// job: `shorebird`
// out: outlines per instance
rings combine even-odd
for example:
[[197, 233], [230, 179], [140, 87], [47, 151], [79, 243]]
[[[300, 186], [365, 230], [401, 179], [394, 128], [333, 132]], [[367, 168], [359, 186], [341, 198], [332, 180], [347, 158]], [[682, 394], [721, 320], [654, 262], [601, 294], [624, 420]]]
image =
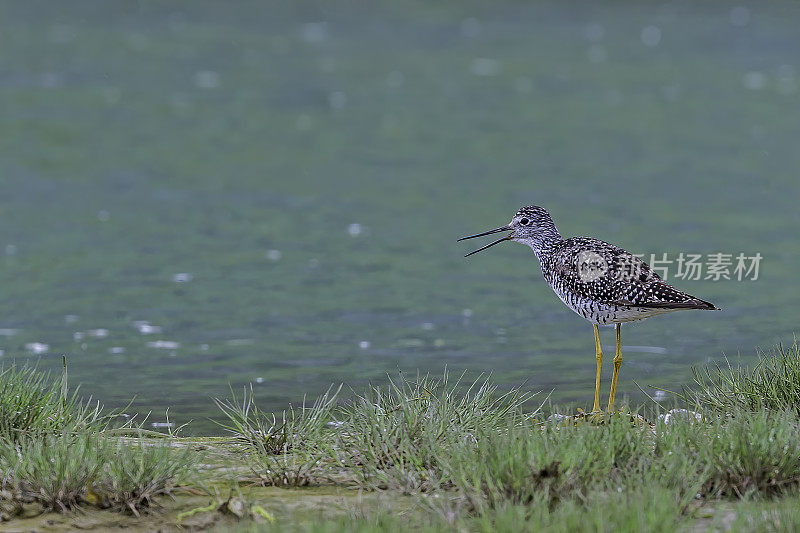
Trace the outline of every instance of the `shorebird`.
[[540, 206], [525, 206], [516, 213], [509, 224], [487, 231], [458, 239], [460, 241], [506, 231], [511, 233], [466, 255], [467, 257], [505, 241], [513, 241], [529, 246], [539, 260], [544, 278], [560, 299], [572, 310], [593, 324], [595, 345], [596, 373], [593, 413], [601, 413], [599, 401], [602, 357], [598, 325], [616, 324], [616, 352], [613, 361], [613, 373], [607, 412], [613, 412], [616, 390], [622, 360], [621, 345], [621, 324], [683, 309], [718, 310], [715, 305], [678, 290], [664, 281], [639, 257], [617, 246], [594, 238], [584, 237], [562, 238], [548, 212]]

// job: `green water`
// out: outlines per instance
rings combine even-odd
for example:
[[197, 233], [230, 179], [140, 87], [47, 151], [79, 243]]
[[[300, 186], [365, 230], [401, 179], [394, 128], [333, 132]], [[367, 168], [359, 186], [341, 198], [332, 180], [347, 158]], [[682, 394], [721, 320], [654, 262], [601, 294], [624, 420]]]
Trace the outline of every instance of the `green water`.
[[456, 243], [455, 238], [505, 224], [518, 206], [536, 203], [549, 209], [563, 235], [594, 235], [640, 253], [762, 253], [758, 281], [673, 280], [678, 287], [721, 306], [724, 312], [680, 312], [622, 328], [626, 353], [619, 393], [640, 398], [636, 384], [675, 388], [690, 378], [690, 365], [732, 356], [754, 361], [755, 347], [790, 341], [798, 328], [799, 213], [800, 7], [797, 3], [701, 4], [461, 2], [435, 3], [88, 2], [7, 2], [0, 6], [0, 345], [3, 362], [30, 360], [56, 371], [67, 354], [71, 381], [110, 407], [134, 401], [153, 421], [194, 419], [195, 431], [211, 431], [212, 398], [252, 382], [262, 407], [276, 410], [342, 381], [356, 388], [400, 370], [491, 372], [498, 383], [551, 392], [556, 401], [591, 401], [594, 365], [591, 327], [563, 306], [546, 285], [529, 250], [511, 243], [463, 260], [478, 242]]

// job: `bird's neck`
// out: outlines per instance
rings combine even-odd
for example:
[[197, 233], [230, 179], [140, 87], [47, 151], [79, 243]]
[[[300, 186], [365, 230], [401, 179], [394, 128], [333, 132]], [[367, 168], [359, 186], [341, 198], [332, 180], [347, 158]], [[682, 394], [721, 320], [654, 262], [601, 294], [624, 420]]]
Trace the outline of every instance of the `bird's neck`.
[[549, 256], [553, 251], [558, 243], [563, 240], [554, 223], [551, 227], [547, 227], [526, 241], [525, 242], [541, 260], [542, 257]]

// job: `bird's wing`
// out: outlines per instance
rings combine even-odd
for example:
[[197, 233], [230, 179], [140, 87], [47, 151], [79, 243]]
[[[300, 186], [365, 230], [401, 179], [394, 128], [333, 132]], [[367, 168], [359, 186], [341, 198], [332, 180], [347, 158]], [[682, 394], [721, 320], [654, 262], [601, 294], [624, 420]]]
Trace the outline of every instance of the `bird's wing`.
[[641, 307], [675, 309], [717, 309], [713, 304], [696, 298], [673, 287], [661, 279], [648, 264], [638, 257], [615, 245], [592, 238], [577, 237], [562, 241], [561, 245], [553, 254], [554, 272], [568, 291], [586, 296], [601, 303], [631, 307]]

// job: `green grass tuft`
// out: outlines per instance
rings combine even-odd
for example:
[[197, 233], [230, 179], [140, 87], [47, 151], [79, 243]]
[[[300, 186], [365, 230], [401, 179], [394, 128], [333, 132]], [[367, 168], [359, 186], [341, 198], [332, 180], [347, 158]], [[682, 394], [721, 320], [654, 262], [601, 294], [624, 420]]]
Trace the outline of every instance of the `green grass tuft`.
[[81, 500], [90, 482], [100, 470], [102, 465], [101, 458], [106, 456], [106, 441], [93, 433], [85, 432], [78, 434], [66, 432], [60, 434], [40, 434], [22, 437], [14, 445], [4, 441], [0, 446], [0, 467], [4, 474], [3, 487], [9, 491], [14, 499], [21, 502], [38, 502], [44, 509], [64, 512], [77, 506]]
[[107, 499], [110, 505], [124, 511], [128, 511], [138, 516], [140, 508], [152, 506], [155, 496], [169, 494], [174, 485], [197, 476], [194, 466], [198, 459], [197, 454], [187, 447], [177, 450], [171, 444], [169, 440], [158, 442], [144, 442], [141, 437], [133, 440], [118, 440], [105, 447], [106, 453], [100, 475], [96, 483], [98, 494]]
[[255, 459], [251, 467], [264, 484], [279, 486], [302, 486], [317, 482], [317, 467], [323, 454], [321, 448], [328, 440], [325, 430], [327, 424], [331, 422], [341, 386], [334, 390], [332, 386], [309, 407], [304, 400], [300, 408], [285, 410], [279, 420], [274, 414], [262, 412], [254, 402], [252, 387], [245, 390], [240, 400], [234, 393], [229, 400], [214, 399], [217, 405], [228, 421], [219, 424], [232, 434], [235, 439], [243, 443]]
[[40, 372], [35, 367], [13, 365], [0, 371], [0, 441], [15, 442], [26, 435], [50, 433], [60, 433], [66, 426], [72, 430], [91, 429], [99, 430], [113, 418], [114, 414], [104, 414], [99, 403], [83, 402], [79, 398], [77, 389], [70, 394], [66, 382], [66, 372], [58, 379], [52, 379], [48, 373]]
[[448, 482], [444, 479], [441, 461], [456, 445], [475, 442], [477, 433], [498, 431], [521, 423], [532, 414], [523, 414], [521, 405], [533, 396], [516, 389], [501, 394], [488, 379], [479, 379], [462, 386], [462, 376], [452, 381], [446, 371], [442, 379], [435, 379], [429, 376], [418, 376], [413, 382], [401, 374], [399, 381], [389, 380], [388, 387], [370, 386], [366, 393], [358, 395], [340, 411], [340, 426], [336, 433], [335, 462], [354, 473], [360, 483], [368, 487], [399, 489], [408, 492], [433, 490]]
[[3, 500], [10, 501], [12, 509], [19, 513], [24, 502], [38, 504], [44, 510], [65, 512], [84, 504], [113, 508], [137, 514], [142, 507], [150, 505], [155, 496], [168, 493], [173, 483], [194, 476], [197, 454], [186, 449], [178, 450], [171, 448], [169, 439], [161, 442], [144, 444], [141, 437], [135, 441], [115, 436], [113, 429], [128, 431], [142, 431], [129, 421], [114, 429], [111, 424], [117, 413], [105, 413], [99, 403], [82, 402], [76, 389], [70, 393], [65, 372], [57, 380], [30, 367], [13, 366], [0, 373], [0, 485]]
[[683, 392], [682, 398], [693, 404], [723, 412], [734, 412], [741, 409], [756, 411], [760, 410], [777, 411], [792, 410], [800, 417], [800, 345], [795, 341], [789, 348], [779, 345], [769, 353], [759, 352], [759, 362], [753, 369], [738, 364], [734, 366], [729, 362], [726, 366], [717, 365], [693, 370], [695, 385]]

